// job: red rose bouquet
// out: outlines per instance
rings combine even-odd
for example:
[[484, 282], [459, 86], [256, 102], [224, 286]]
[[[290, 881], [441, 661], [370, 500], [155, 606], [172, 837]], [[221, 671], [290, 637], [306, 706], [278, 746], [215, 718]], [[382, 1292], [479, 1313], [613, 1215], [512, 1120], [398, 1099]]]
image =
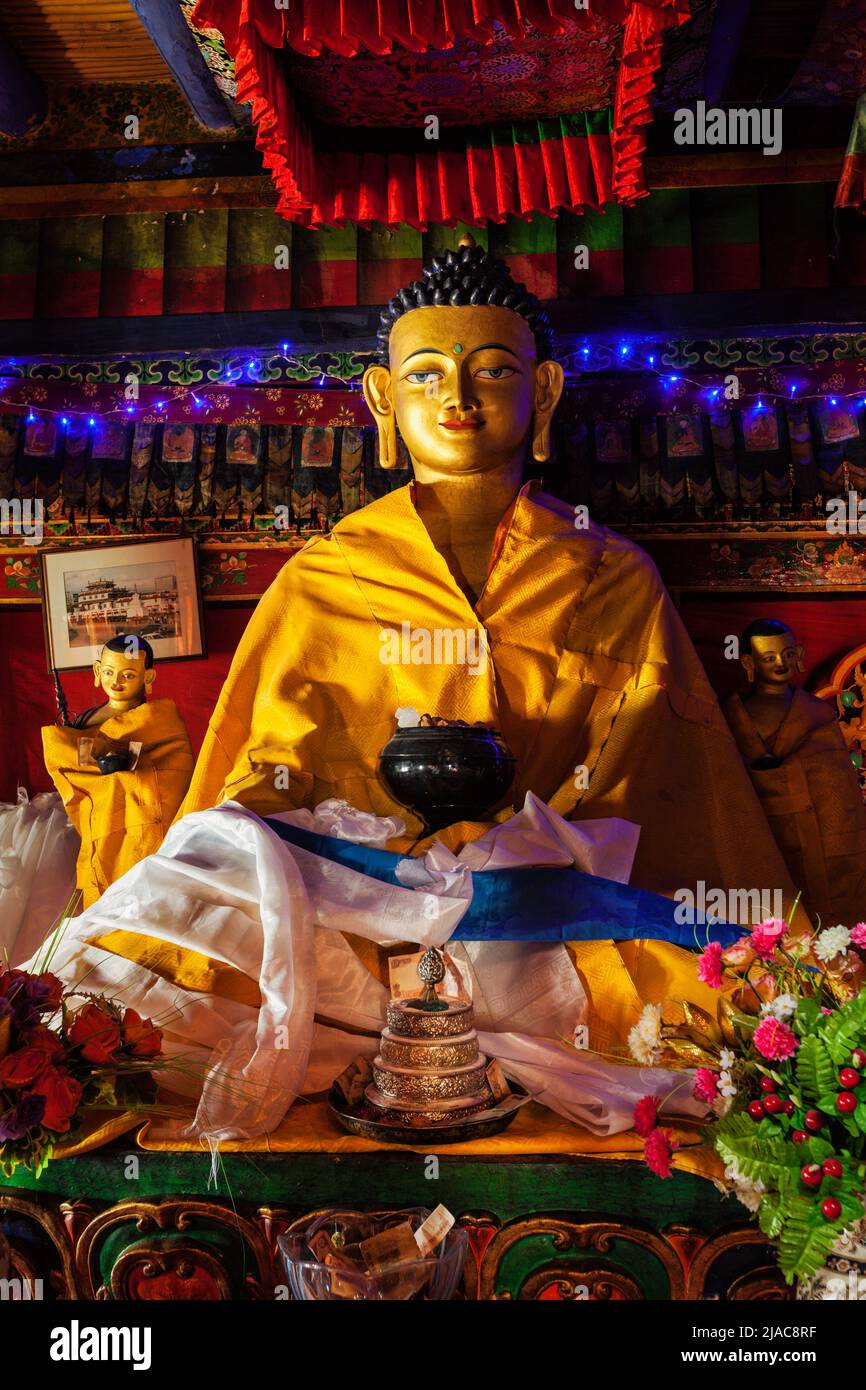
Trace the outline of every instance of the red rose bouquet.
[[20, 1163], [39, 1175], [59, 1141], [77, 1137], [83, 1110], [102, 1107], [132, 1109], [154, 1102], [156, 1089], [151, 1070], [161, 1053], [162, 1033], [151, 1021], [105, 997], [67, 988], [54, 974], [0, 968], [0, 1169], [8, 1177]]

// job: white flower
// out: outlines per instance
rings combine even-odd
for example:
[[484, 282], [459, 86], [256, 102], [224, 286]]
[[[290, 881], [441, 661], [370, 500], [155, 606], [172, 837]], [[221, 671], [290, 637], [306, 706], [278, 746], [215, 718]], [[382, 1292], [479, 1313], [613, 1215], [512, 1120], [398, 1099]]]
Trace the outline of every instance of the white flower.
[[657, 1051], [649, 1045], [639, 1031], [638, 1024], [630, 1030], [628, 1037], [628, 1045], [632, 1056], [635, 1060], [643, 1065], [653, 1065], [657, 1056]]
[[813, 944], [813, 950], [816, 957], [826, 963], [847, 949], [851, 939], [849, 930], [841, 924], [821, 932]]
[[771, 1016], [783, 1021], [788, 1019], [796, 1012], [798, 1001], [796, 997], [790, 994], [782, 994], [773, 1000], [765, 1003], [761, 1007], [761, 1016]]
[[757, 1212], [760, 1207], [762, 1196], [766, 1190], [765, 1186], [761, 1180], [754, 1181], [743, 1176], [739, 1170], [735, 1160], [725, 1168], [725, 1176], [733, 1183], [735, 1194], [743, 1205], [751, 1212]]
[[661, 1027], [662, 1005], [646, 1004], [643, 1009], [637, 1023], [631, 1029], [628, 1036], [628, 1045], [634, 1059], [645, 1065], [653, 1065], [656, 1061], [661, 1042]]
[[725, 1071], [729, 1071], [734, 1067], [736, 1060], [736, 1054], [729, 1049], [722, 1049], [719, 1056], [720, 1068]]
[[660, 1041], [662, 1005], [646, 1004], [643, 1009], [638, 1022], [635, 1026], [638, 1033], [651, 1048], [658, 1048]]
[[731, 1072], [724, 1070], [719, 1073], [718, 1086], [719, 1094], [724, 1097], [731, 1098], [737, 1094], [737, 1087], [733, 1082]]
[[634, 1059], [645, 1065], [651, 1065], [655, 1062], [661, 1039], [661, 1025], [662, 1005], [646, 1004], [643, 1009], [638, 1021], [631, 1029], [628, 1036], [628, 1045]]

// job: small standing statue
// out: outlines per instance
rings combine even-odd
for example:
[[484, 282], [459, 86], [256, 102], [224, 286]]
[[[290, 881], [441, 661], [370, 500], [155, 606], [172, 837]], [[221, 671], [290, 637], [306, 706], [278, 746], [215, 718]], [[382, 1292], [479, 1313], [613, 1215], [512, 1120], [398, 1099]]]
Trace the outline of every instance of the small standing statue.
[[726, 701], [723, 709], [795, 885], [802, 891], [807, 909], [825, 925], [852, 924], [866, 917], [866, 814], [856, 773], [832, 705], [791, 684], [795, 671], [803, 671], [803, 648], [789, 628], [775, 619], [759, 619], [748, 625], [740, 640], [740, 660], [752, 687], [744, 697], [734, 694]]
[[158, 850], [187, 790], [194, 764], [188, 733], [172, 700], [146, 700], [155, 683], [154, 654], [149, 642], [134, 635], [120, 635], [106, 642], [93, 666], [94, 685], [105, 692], [106, 700], [67, 722], [65, 726], [49, 725], [41, 730], [46, 767], [82, 840], [77, 863], [77, 885], [82, 891], [84, 908], [97, 900], [108, 886], [141, 859]]

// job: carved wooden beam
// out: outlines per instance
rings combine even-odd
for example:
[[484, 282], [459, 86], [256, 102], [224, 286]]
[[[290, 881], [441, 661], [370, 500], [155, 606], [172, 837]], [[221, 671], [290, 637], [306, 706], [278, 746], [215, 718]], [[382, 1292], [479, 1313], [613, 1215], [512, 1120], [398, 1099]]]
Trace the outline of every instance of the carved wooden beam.
[[132, 6], [172, 73], [200, 123], [212, 131], [234, 129], [234, 122], [176, 0], [129, 0]]
[[1, 32], [0, 35], [0, 133], [17, 138], [24, 135], [44, 121], [47, 111], [47, 100], [42, 84]]

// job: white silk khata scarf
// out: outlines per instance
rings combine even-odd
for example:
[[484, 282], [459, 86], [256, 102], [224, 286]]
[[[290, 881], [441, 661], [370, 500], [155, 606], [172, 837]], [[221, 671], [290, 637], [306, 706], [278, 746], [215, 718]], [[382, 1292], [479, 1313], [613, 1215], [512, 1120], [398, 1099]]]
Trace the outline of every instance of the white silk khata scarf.
[[[81, 915], [68, 923], [50, 965], [67, 984], [116, 997], [164, 1030], [164, 1052], [173, 1060], [168, 1086], [196, 1100], [195, 1119], [185, 1132], [211, 1142], [260, 1136], [274, 1130], [297, 1095], [323, 1089], [358, 1052], [375, 1053], [388, 993], [360, 961], [342, 933], [380, 943], [444, 947], [471, 902], [472, 873], [511, 864], [565, 864], [627, 882], [639, 832], [626, 821], [567, 823], [532, 796], [521, 811], [456, 858], [438, 845], [405, 873], [412, 886], [389, 885], [285, 842], [258, 816], [234, 802], [185, 816], [171, 828], [160, 850], [134, 866]], [[471, 986], [481, 1047], [543, 1103], [599, 1136], [630, 1128], [634, 1103], [642, 1094], [666, 1095], [683, 1077], [617, 1065], [574, 1047], [575, 1032], [586, 1015], [586, 997], [563, 945], [556, 942], [456, 942], [451, 952]], [[285, 819], [329, 834], [381, 844], [394, 833], [393, 823], [331, 802], [313, 812], [292, 812]], [[678, 1086], [677, 1110], [688, 1114], [692, 1104]]]

